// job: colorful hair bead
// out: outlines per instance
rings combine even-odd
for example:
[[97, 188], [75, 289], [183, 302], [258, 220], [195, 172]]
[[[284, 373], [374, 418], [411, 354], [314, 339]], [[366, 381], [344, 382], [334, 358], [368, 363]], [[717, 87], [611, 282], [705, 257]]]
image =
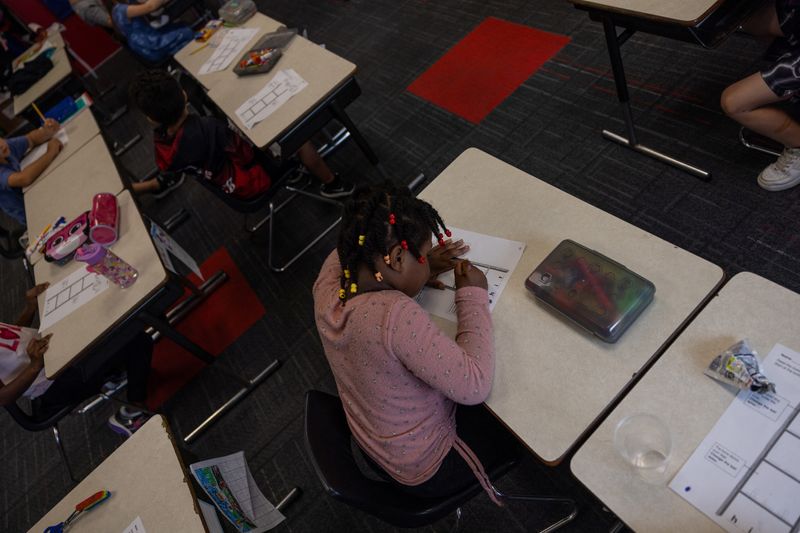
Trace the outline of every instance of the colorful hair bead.
[[451, 231], [449, 229], [445, 229], [445, 234], [447, 237], [451, 237], [452, 235]]
[[352, 293], [356, 293], [357, 291], [357, 285], [356, 283], [352, 283], [350, 286], [350, 292]]
[[388, 254], [383, 257], [384, 264], [390, 265], [391, 263], [391, 259], [389, 255]]
[[383, 277], [381, 273], [379, 272], [375, 272], [374, 276], [377, 282], [381, 282], [383, 281]]
[[421, 264], [425, 264], [426, 262], [426, 258], [424, 256], [420, 256], [418, 259], [418, 262]]
[[348, 269], [344, 269], [343, 272], [345, 279], [349, 279], [350, 277], [350, 271]]
[[346, 293], [345, 289], [341, 288], [339, 290], [339, 299], [344, 300], [346, 297]]
[[408, 244], [406, 240], [402, 240], [400, 243], [402, 249], [407, 250], [409, 249]]
[[443, 237], [444, 237], [442, 233], [440, 233], [437, 235], [438, 243], [440, 246], [445, 246], [445, 242]]
[[396, 223], [396, 217], [394, 213], [390, 213], [389, 216], [389, 224], [391, 225], [395, 225]]
[[358, 238], [358, 244], [359, 246], [363, 246], [365, 242], [365, 235], [359, 235]]

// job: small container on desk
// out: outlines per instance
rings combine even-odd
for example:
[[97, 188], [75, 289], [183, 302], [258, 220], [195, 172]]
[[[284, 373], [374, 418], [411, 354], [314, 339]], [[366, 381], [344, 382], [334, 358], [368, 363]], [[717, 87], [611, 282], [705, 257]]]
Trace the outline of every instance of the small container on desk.
[[83, 246], [76, 252], [75, 260], [87, 263], [87, 270], [94, 273], [102, 275], [122, 288], [130, 287], [136, 280], [138, 276], [138, 271], [110, 250], [109, 250], [98, 244], [88, 244]]

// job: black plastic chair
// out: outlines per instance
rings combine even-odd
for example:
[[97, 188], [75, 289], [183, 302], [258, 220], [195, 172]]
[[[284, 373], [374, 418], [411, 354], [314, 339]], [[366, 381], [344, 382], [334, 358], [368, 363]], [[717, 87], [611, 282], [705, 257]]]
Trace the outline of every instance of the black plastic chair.
[[51, 429], [61, 456], [70, 478], [72, 481], [77, 482], [70, 467], [62, 441], [58, 429], [58, 422], [73, 411], [77, 405], [66, 406], [46, 418], [40, 419], [25, 412], [16, 403], [4, 406], [6, 410], [19, 426], [29, 431], [36, 432]]
[[[370, 479], [361, 472], [353, 456], [351, 446], [351, 435], [339, 397], [319, 391], [311, 390], [306, 393], [305, 416], [305, 433], [306, 447], [318, 477], [326, 492], [334, 498], [374, 516], [396, 527], [411, 528], [426, 526], [454, 512], [456, 516], [455, 530], [460, 524], [461, 506], [484, 490], [476, 479], [474, 484], [450, 496], [441, 498], [422, 498], [405, 493], [387, 482]], [[499, 499], [568, 504], [571, 508], [570, 514], [543, 530], [542, 533], [552, 531], [573, 519], [578, 514], [574, 501], [567, 499], [527, 496], [507, 495], [492, 487]], [[516, 462], [515, 458], [489, 468], [487, 472], [490, 478], [498, 478], [510, 469]]]

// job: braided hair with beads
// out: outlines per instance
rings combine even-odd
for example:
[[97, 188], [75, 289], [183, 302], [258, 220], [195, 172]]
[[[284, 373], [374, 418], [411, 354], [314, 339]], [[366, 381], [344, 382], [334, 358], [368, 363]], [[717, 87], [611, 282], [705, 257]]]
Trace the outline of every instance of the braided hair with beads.
[[339, 297], [343, 304], [359, 291], [355, 278], [360, 264], [366, 264], [378, 281], [382, 279], [374, 266], [374, 258], [379, 257], [388, 258], [391, 246], [398, 245], [409, 251], [421, 264], [427, 260], [418, 250], [434, 234], [440, 245], [444, 245], [444, 237], [451, 235], [438, 213], [430, 204], [411, 195], [410, 190], [387, 183], [382, 186], [363, 187], [356, 190], [345, 207], [337, 250], [342, 270], [340, 282]]

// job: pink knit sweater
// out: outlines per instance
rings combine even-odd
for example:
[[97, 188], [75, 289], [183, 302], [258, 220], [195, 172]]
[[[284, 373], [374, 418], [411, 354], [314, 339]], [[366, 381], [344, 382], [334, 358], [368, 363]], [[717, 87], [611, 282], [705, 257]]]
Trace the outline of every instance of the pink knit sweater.
[[455, 413], [457, 403], [472, 405], [484, 402], [491, 388], [494, 370], [494, 355], [492, 327], [486, 290], [474, 287], [460, 288], [455, 294], [459, 330], [455, 342], [444, 334], [417, 303], [400, 291], [386, 290], [355, 295], [343, 307], [338, 297], [341, 268], [335, 250], [325, 261], [313, 289], [316, 323], [353, 436], [364, 451], [398, 481], [407, 485], [418, 485], [432, 477], [454, 445], [486, 487], [483, 470], [474, 455], [456, 436]]

